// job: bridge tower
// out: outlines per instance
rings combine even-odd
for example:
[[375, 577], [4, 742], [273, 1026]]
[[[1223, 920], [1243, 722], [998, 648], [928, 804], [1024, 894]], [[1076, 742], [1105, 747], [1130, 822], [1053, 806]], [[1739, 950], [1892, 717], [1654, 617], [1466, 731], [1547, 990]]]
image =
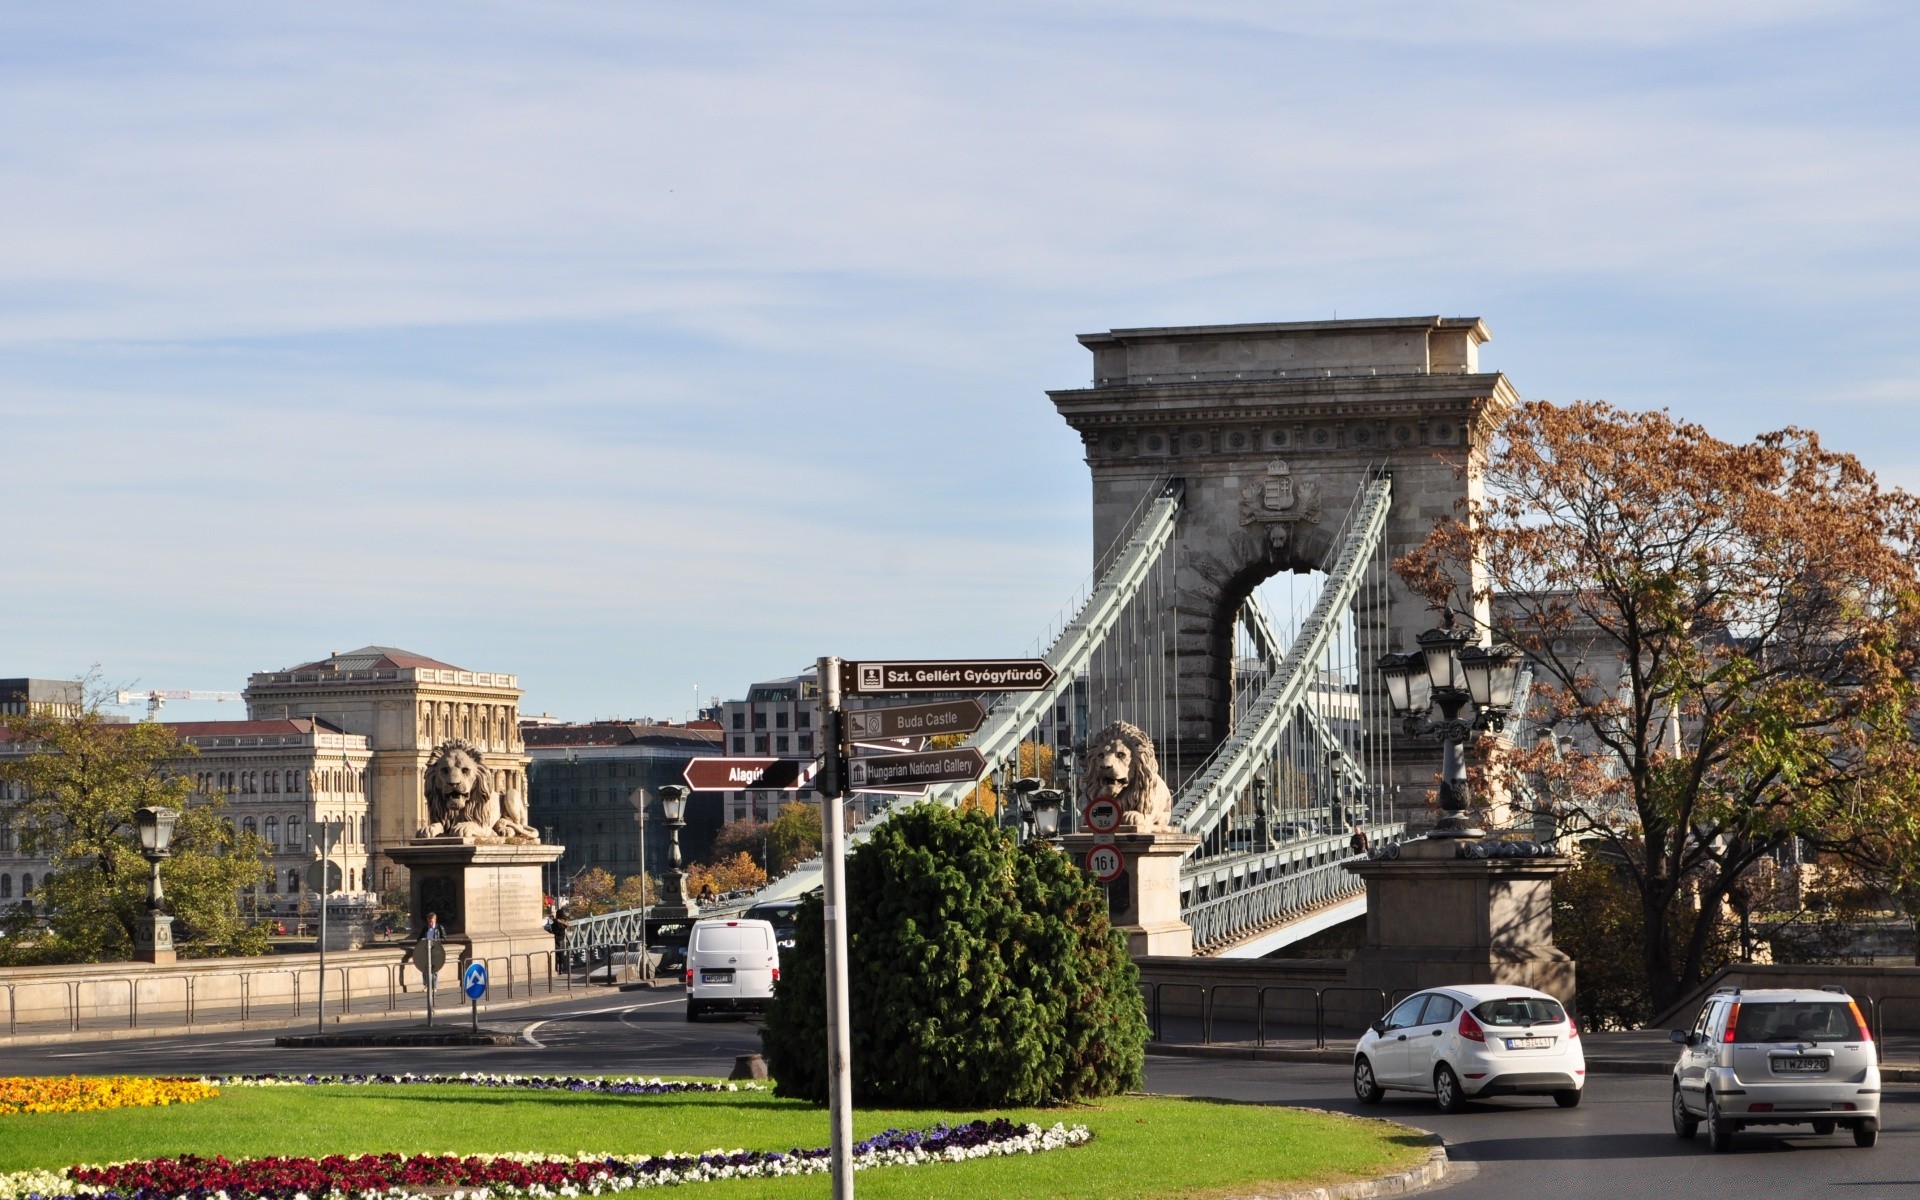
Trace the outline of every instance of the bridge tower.
[[[1097, 576], [1121, 549], [1145, 498], [1171, 477], [1185, 482], [1173, 593], [1177, 624], [1166, 665], [1179, 744], [1161, 759], [1199, 765], [1227, 738], [1232, 725], [1230, 667], [1236, 614], [1257, 585], [1281, 572], [1326, 569], [1338, 550], [1335, 532], [1361, 486], [1378, 471], [1392, 473], [1392, 502], [1385, 534], [1389, 554], [1397, 557], [1421, 541], [1435, 522], [1481, 490], [1480, 463], [1496, 418], [1519, 397], [1504, 375], [1480, 371], [1477, 351], [1491, 335], [1479, 318], [1414, 318], [1124, 329], [1080, 336], [1094, 357], [1092, 386], [1048, 393], [1062, 416], [1082, 437], [1093, 486], [1093, 545]], [[1372, 643], [1411, 649], [1415, 634], [1437, 623], [1436, 615], [1394, 579], [1387, 582], [1385, 611], [1355, 610], [1355, 620], [1371, 626]], [[1438, 750], [1403, 742], [1396, 749], [1394, 786], [1404, 807], [1431, 786]]]

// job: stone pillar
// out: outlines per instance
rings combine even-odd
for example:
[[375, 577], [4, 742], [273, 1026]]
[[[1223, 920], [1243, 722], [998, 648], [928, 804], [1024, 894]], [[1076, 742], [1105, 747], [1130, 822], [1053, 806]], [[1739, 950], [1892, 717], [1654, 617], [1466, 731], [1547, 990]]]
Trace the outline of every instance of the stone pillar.
[[477, 843], [457, 838], [420, 838], [384, 851], [385, 855], [410, 871], [410, 906], [415, 937], [423, 930], [426, 912], [436, 913], [449, 941], [465, 946], [463, 957], [481, 958], [553, 950], [554, 940], [543, 924], [541, 871], [564, 853], [564, 846], [535, 843]]
[[1109, 840], [1117, 847], [1126, 865], [1121, 878], [1110, 885], [1110, 918], [1114, 926], [1127, 935], [1130, 952], [1135, 959], [1145, 956], [1192, 956], [1192, 932], [1180, 915], [1179, 871], [1183, 858], [1200, 844], [1199, 837], [1171, 831], [1144, 834], [1120, 832], [1103, 839], [1091, 833], [1067, 834], [1062, 840], [1063, 849], [1080, 863], [1098, 841]]
[[1575, 961], [1552, 944], [1551, 880], [1574, 865], [1564, 856], [1499, 857], [1501, 843], [1456, 839], [1418, 839], [1400, 845], [1398, 859], [1371, 859], [1347, 863], [1345, 869], [1365, 879], [1368, 905], [1365, 946], [1351, 959], [1350, 982], [1389, 993], [1453, 984], [1506, 983], [1539, 989], [1571, 1005], [1574, 999]]
[[133, 957], [135, 961], [161, 964], [172, 964], [176, 962], [176, 953], [171, 932], [173, 918], [168, 914], [161, 912], [147, 912], [136, 918]]

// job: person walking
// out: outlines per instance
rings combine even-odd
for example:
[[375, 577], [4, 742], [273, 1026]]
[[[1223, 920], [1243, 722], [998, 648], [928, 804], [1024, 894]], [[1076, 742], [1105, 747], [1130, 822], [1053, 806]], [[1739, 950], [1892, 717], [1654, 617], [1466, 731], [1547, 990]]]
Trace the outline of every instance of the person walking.
[[1355, 822], [1349, 844], [1350, 853], [1356, 856], [1367, 855], [1369, 848], [1369, 840], [1361, 824]]

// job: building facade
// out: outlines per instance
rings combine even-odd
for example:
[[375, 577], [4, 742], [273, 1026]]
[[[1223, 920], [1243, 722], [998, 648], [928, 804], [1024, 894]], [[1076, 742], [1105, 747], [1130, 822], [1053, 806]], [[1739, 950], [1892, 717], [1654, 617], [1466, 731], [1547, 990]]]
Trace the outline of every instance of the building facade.
[[[378, 891], [382, 871], [372, 854], [367, 781], [372, 755], [367, 739], [312, 719], [164, 723], [197, 753], [179, 758], [174, 769], [195, 782], [189, 804], [218, 798], [225, 803], [225, 816], [239, 829], [262, 836], [269, 856], [269, 875], [247, 900], [249, 909], [261, 915], [292, 914], [301, 906], [306, 866], [316, 858], [309, 841], [317, 819], [341, 822], [344, 828], [331, 858], [342, 870], [342, 890], [348, 894]], [[11, 809], [28, 798], [13, 784], [0, 783], [0, 904], [29, 899], [52, 866], [44, 857], [26, 855]], [[25, 744], [0, 742], [0, 756], [19, 756], [31, 751]]]
[[[461, 738], [480, 750], [496, 791], [526, 795], [526, 757], [517, 713], [520, 691], [516, 675], [471, 671], [394, 647], [370, 646], [287, 668], [250, 675], [244, 695], [252, 721], [312, 717], [365, 740], [370, 749], [367, 786], [369, 851], [377, 857], [387, 847], [406, 843], [426, 821], [424, 771], [433, 748], [448, 738]], [[396, 887], [406, 882], [404, 869], [381, 867], [381, 877]]]
[[[763, 681], [750, 686], [746, 699], [721, 703], [719, 716], [727, 757], [766, 757], [811, 760], [818, 756], [816, 721], [818, 698], [817, 677], [810, 673]], [[818, 796], [809, 786], [796, 791], [750, 789], [725, 792], [725, 821], [769, 820], [783, 803], [798, 801], [817, 804]]]
[[[645, 721], [602, 721], [572, 724], [540, 720], [523, 723], [522, 734], [528, 756], [530, 822], [542, 831], [542, 840], [567, 847], [549, 887], [550, 894], [564, 893], [572, 877], [591, 867], [600, 867], [620, 880], [645, 872], [660, 877], [668, 870], [669, 838], [659, 803], [659, 788], [682, 783], [686, 761], [721, 752], [721, 728], [712, 721], [675, 725]], [[695, 793], [689, 797], [681, 843], [685, 860], [699, 860], [710, 848], [722, 819], [722, 793]]]
[[34, 711], [71, 716], [77, 715], [84, 704], [84, 687], [79, 680], [49, 680], [28, 678], [0, 679], [0, 715], [24, 715]]

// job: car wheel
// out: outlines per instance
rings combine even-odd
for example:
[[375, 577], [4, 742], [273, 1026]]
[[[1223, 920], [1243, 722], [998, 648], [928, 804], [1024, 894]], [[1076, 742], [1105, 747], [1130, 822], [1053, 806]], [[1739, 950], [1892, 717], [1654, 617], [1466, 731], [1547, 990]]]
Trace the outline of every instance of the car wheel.
[[1576, 1088], [1557, 1091], [1552, 1095], [1557, 1106], [1564, 1109], [1576, 1108], [1581, 1102], [1582, 1092]]
[[1353, 1085], [1357, 1099], [1364, 1104], [1375, 1104], [1381, 1101], [1386, 1091], [1377, 1084], [1369, 1059], [1363, 1056], [1356, 1058], [1353, 1077]]
[[1829, 1135], [1835, 1132], [1837, 1126], [1834, 1120], [1821, 1120], [1812, 1122], [1813, 1132], [1817, 1135]]
[[1456, 1075], [1448, 1065], [1442, 1064], [1435, 1070], [1434, 1083], [1436, 1104], [1441, 1112], [1449, 1114], [1460, 1112], [1465, 1106], [1465, 1097]]
[[1683, 1095], [1677, 1085], [1672, 1092], [1672, 1123], [1675, 1134], [1683, 1140], [1690, 1140], [1696, 1135], [1700, 1122], [1685, 1106]]
[[1717, 1153], [1729, 1152], [1733, 1147], [1733, 1137], [1737, 1127], [1734, 1122], [1722, 1118], [1717, 1098], [1709, 1094], [1707, 1101], [1706, 1123], [1708, 1130], [1708, 1139], [1711, 1150]]
[[1865, 1148], [1874, 1146], [1877, 1140], [1878, 1129], [1876, 1125], [1870, 1125], [1864, 1122], [1853, 1127], [1853, 1135], [1856, 1146]]
[[695, 1002], [689, 1000], [686, 1011], [686, 1021], [693, 1022], [697, 1020], [701, 1013], [701, 1007]]

